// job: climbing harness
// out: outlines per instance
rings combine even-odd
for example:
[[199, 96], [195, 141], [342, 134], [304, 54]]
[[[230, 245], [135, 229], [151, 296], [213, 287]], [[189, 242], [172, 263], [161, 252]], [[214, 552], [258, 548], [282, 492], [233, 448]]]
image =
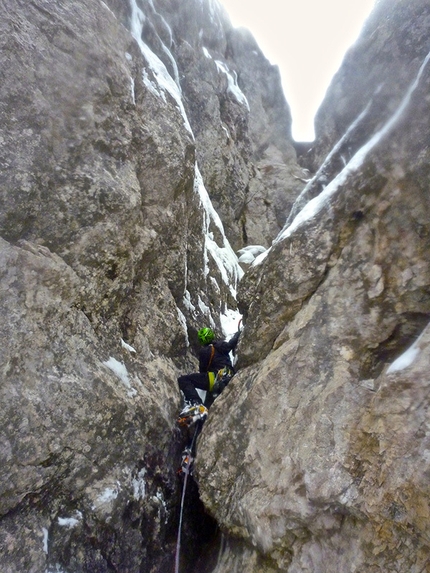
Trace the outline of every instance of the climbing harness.
[[232, 368], [226, 366], [218, 371], [214, 379], [212, 386], [210, 389], [212, 393], [214, 399], [219, 396], [233, 377], [235, 372]]
[[190, 446], [183, 452], [189, 452], [184, 461], [184, 456], [182, 462], [185, 467], [181, 465], [182, 475], [184, 475], [184, 483], [183, 481], [179, 523], [175, 559], [175, 573], [179, 573], [179, 566], [181, 543], [181, 538], [183, 515], [184, 503], [187, 485], [188, 477], [191, 472], [191, 468], [194, 458], [193, 452], [197, 437], [203, 425], [204, 421], [200, 421], [197, 422]]

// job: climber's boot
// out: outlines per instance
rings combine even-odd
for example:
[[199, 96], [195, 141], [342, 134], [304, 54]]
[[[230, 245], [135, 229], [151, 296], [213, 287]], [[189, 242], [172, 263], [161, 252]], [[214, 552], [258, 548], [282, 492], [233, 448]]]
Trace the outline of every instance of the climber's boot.
[[206, 407], [202, 404], [193, 404], [189, 405], [186, 405], [181, 412], [177, 421], [179, 426], [190, 426], [194, 424], [199, 421], [203, 422], [207, 419], [208, 415], [208, 411]]

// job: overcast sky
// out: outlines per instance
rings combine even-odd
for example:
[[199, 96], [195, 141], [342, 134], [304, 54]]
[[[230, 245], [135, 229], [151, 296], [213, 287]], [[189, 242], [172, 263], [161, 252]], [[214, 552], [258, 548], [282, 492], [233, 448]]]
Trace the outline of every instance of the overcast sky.
[[357, 38], [365, 20], [375, 4], [375, 0], [219, 0], [227, 11], [234, 26], [244, 26], [250, 29], [263, 52], [270, 61], [279, 66], [285, 94], [292, 111], [293, 121], [293, 137], [298, 141], [309, 141], [314, 140], [313, 119], [333, 76], [338, 69], [347, 50]]

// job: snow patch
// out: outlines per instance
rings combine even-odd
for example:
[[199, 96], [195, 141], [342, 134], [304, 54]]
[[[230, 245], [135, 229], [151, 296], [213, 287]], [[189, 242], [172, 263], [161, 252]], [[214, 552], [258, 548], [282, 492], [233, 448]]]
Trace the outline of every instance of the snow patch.
[[134, 78], [130, 77], [130, 92], [133, 105], [136, 105], [135, 92], [135, 83]]
[[181, 326], [185, 335], [186, 342], [186, 346], [189, 347], [190, 345], [188, 335], [186, 319], [185, 315], [183, 314], [181, 310], [177, 307], [178, 318]]
[[206, 391], [196, 388], [196, 390], [201, 399], [202, 403], [204, 403], [206, 399], [207, 393]]
[[76, 527], [82, 520], [82, 513], [78, 511], [75, 513], [76, 517], [61, 518], [60, 516], [58, 519], [58, 524], [63, 527], [65, 527], [69, 529]]
[[58, 563], [53, 566], [49, 566], [45, 571], [45, 573], [66, 573], [63, 569], [60, 564], [59, 565]]
[[260, 264], [266, 259], [268, 255], [271, 250], [271, 247], [256, 257], [252, 263], [252, 266], [256, 266]]
[[[199, 195], [200, 200], [204, 210], [203, 233], [205, 237], [205, 245], [204, 260], [205, 266], [204, 271], [206, 276], [209, 274], [208, 257], [209, 253], [217, 266], [223, 281], [229, 288], [233, 298], [236, 298], [236, 291], [238, 282], [243, 275], [243, 271], [239, 266], [237, 257], [230, 245], [225, 235], [222, 223], [217, 212], [215, 210], [204, 185], [202, 177], [197, 164], [196, 163], [195, 169], [194, 192]], [[217, 228], [222, 239], [222, 246], [219, 246], [214, 239], [214, 234], [209, 230], [212, 224]]]
[[223, 125], [221, 125], [222, 128], [226, 135], [228, 140], [232, 139], [231, 138], [231, 135], [228, 129]]
[[103, 493], [99, 496], [98, 501], [101, 503], [107, 503], [117, 498], [118, 494], [119, 494], [119, 490], [115, 488], [106, 488]]
[[172, 69], [173, 67], [174, 76], [174, 80], [177, 86], [177, 87], [179, 94], [182, 94], [182, 92], [180, 84], [179, 73], [176, 61], [173, 56], [169, 49], [164, 45], [166, 44], [162, 44], [162, 48], [164, 52], [165, 52], [171, 63]]
[[234, 70], [230, 73], [229, 67], [223, 62], [218, 60], [215, 60], [218, 70], [218, 72], [225, 74], [227, 78], [228, 86], [227, 90], [236, 100], [239, 104], [243, 105], [247, 108], [248, 112], [250, 109], [248, 101], [246, 97], [239, 87], [237, 83], [237, 74]]
[[[347, 181], [350, 176], [356, 173], [363, 164], [370, 151], [374, 149], [377, 145], [392, 129], [403, 114], [409, 103], [412, 95], [418, 85], [425, 68], [430, 58], [430, 51], [422, 64], [416, 78], [407, 91], [401, 103], [395, 112], [383, 127], [376, 133], [371, 138], [368, 142], [359, 149], [346, 166], [324, 189], [319, 195], [310, 200], [296, 216], [292, 222], [288, 227], [283, 229], [273, 243], [274, 245], [288, 238], [300, 227], [305, 223], [316, 216], [331, 199], [334, 195]], [[255, 261], [254, 264], [259, 264], [263, 259], [258, 258], [259, 262]], [[367, 108], [360, 114], [362, 115], [367, 112]]]
[[212, 59], [212, 57], [206, 47], [203, 47], [202, 49], [205, 57], [209, 59]]
[[212, 286], [215, 292], [219, 294], [220, 294], [221, 290], [218, 283], [214, 277], [209, 277], [209, 279], [212, 284]]
[[183, 303], [184, 301], [184, 306], [191, 312], [195, 315], [196, 311], [196, 309], [194, 305], [192, 304], [191, 300], [191, 296], [189, 291], [187, 289], [184, 294]]
[[210, 313], [210, 309], [203, 301], [199, 295], [198, 298], [198, 305], [200, 310], [202, 314], [208, 316]]
[[133, 347], [128, 344], [122, 339], [121, 340], [121, 346], [125, 349], [131, 353], [136, 353], [136, 351]]
[[157, 97], [161, 98], [165, 103], [167, 101], [166, 100], [164, 92], [159, 90], [158, 88], [158, 84], [150, 79], [148, 73], [146, 69], [142, 69], [142, 79], [144, 84], [151, 93]]
[[48, 529], [44, 527], [42, 527], [43, 541], [43, 550], [45, 554], [48, 554], [48, 542], [49, 536]]
[[234, 310], [230, 309], [225, 309], [224, 313], [220, 313], [220, 322], [224, 338], [228, 340], [238, 331], [239, 327], [239, 321], [241, 320], [242, 316], [239, 311]]
[[123, 383], [124, 385], [129, 391], [127, 394], [129, 396], [134, 396], [138, 393], [131, 385], [128, 372], [124, 364], [125, 363], [120, 362], [111, 356], [108, 361], [102, 363], [109, 368]]
[[102, 506], [109, 506], [118, 496], [120, 492], [121, 488], [120, 483], [116, 481], [116, 486], [110, 487], [106, 487], [102, 492], [97, 498], [92, 508], [94, 510], [99, 508]]
[[412, 365], [415, 360], [420, 352], [419, 348], [412, 346], [393, 362], [388, 369], [386, 374], [397, 372], [405, 369]]
[[142, 468], [138, 473], [136, 478], [132, 479], [133, 492], [133, 496], [136, 501], [138, 501], [144, 498], [146, 494], [146, 484], [144, 478], [146, 474], [146, 469]]
[[414, 343], [400, 356], [389, 366], [386, 373], [389, 374], [403, 370], [411, 366], [418, 356], [420, 352], [419, 342], [423, 335], [423, 332]]
[[153, 496], [153, 500], [157, 503], [159, 504], [159, 517], [161, 522], [161, 511], [163, 508], [164, 512], [164, 523], [166, 524], [168, 521], [168, 512], [167, 505], [162, 492], [160, 489], [158, 489], [155, 496]]
[[239, 259], [238, 258], [239, 263], [248, 264], [253, 263], [256, 258], [262, 253], [266, 252], [266, 248], [262, 246], [258, 245], [248, 245], [238, 251]]
[[[155, 81], [151, 80], [145, 68], [142, 75], [144, 83], [153, 94], [167, 102], [165, 94], [168, 93], [174, 100], [182, 116], [185, 127], [190, 134], [194, 138], [193, 133], [186, 114], [178, 85], [170, 75], [164, 63], [156, 56], [142, 39], [143, 25], [146, 18], [143, 12], [138, 6], [136, 0], [130, 0], [131, 12], [131, 32], [148, 64], [148, 66], [154, 76]], [[169, 55], [169, 59], [175, 61], [167, 48], [163, 44], [165, 52]], [[177, 74], [176, 61], [174, 65], [175, 74]]]
[[101, 5], [111, 13], [116, 20], [117, 18], [115, 14], [103, 0], [100, 0]]

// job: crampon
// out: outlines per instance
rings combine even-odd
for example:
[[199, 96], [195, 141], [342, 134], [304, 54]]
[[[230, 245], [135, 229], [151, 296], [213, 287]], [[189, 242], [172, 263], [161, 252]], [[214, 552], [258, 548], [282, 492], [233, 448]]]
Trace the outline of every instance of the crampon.
[[201, 404], [197, 404], [181, 412], [177, 421], [178, 425], [184, 427], [188, 427], [193, 425], [199, 421], [203, 422], [207, 419], [208, 415], [208, 411], [206, 407]]
[[179, 476], [183, 476], [187, 474], [192, 475], [194, 457], [190, 448], [186, 447], [182, 453], [181, 465], [177, 472]]

